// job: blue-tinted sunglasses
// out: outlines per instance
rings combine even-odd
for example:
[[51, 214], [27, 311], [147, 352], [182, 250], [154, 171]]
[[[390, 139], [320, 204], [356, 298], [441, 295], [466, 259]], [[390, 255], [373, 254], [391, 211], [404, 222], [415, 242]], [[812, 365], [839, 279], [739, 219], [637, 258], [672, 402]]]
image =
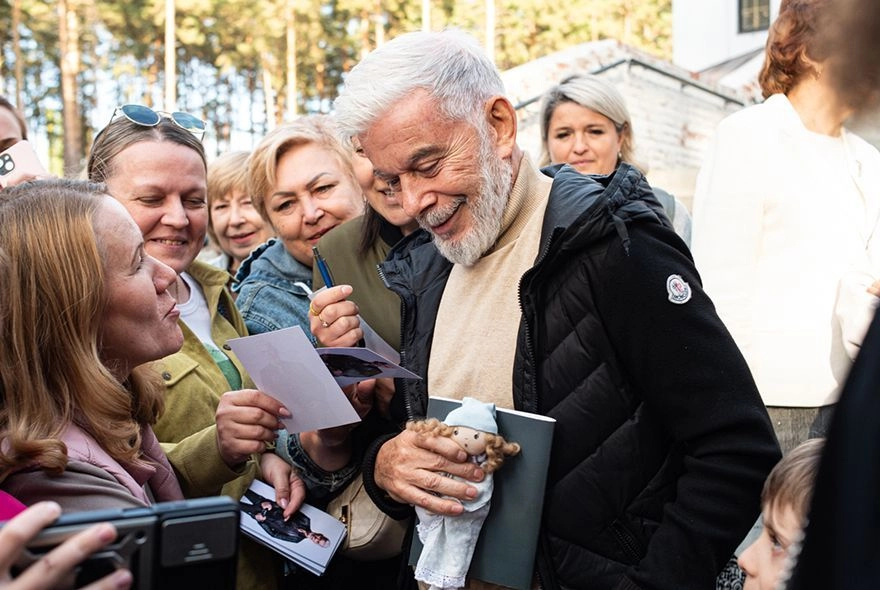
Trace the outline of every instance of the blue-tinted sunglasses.
[[127, 104], [116, 107], [111, 118], [111, 123], [120, 113], [127, 119], [133, 123], [143, 126], [152, 127], [158, 125], [163, 118], [167, 118], [178, 126], [194, 134], [201, 140], [204, 136], [206, 129], [206, 122], [191, 114], [182, 112], [172, 112], [156, 111], [146, 106], [134, 104]]

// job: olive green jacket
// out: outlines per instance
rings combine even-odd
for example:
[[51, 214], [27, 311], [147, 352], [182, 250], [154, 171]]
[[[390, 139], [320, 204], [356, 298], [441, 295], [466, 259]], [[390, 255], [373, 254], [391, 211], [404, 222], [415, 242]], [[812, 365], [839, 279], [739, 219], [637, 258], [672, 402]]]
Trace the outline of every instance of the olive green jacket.
[[[351, 285], [353, 290], [349, 299], [357, 304], [362, 318], [395, 350], [399, 350], [401, 333], [400, 320], [400, 299], [397, 294], [387, 289], [379, 275], [377, 265], [385, 260], [392, 245], [402, 237], [399, 231], [389, 224], [384, 225], [380, 236], [363, 256], [359, 255], [358, 250], [363, 224], [363, 215], [341, 225], [321, 238], [318, 245], [321, 254], [331, 270], [334, 283]], [[325, 285], [315, 264], [313, 270], [313, 288], [317, 290]]]
[[[215, 414], [222, 394], [231, 389], [225, 377], [197, 336], [181, 320], [179, 324], [184, 334], [184, 342], [180, 351], [154, 363], [166, 383], [165, 411], [153, 429], [176, 469], [181, 472], [183, 481], [200, 483], [188, 485], [183, 491], [186, 497], [214, 495], [222, 492], [239, 499], [256, 474], [256, 464], [252, 460], [238, 470], [231, 470], [222, 460], [216, 442]], [[247, 334], [246, 329], [225, 286], [229, 274], [196, 260], [186, 270], [202, 287], [211, 314], [213, 342], [226, 352], [241, 375], [243, 388], [255, 387], [244, 368], [228, 347], [227, 340]]]
[[[184, 335], [184, 342], [180, 351], [154, 363], [166, 383], [165, 412], [153, 428], [178, 476], [185, 497], [195, 497], [223, 494], [238, 500], [253, 480], [260, 475], [256, 456], [236, 469], [229, 468], [221, 458], [217, 442], [215, 415], [222, 394], [231, 389], [223, 373], [196, 335], [181, 320], [180, 325]], [[232, 361], [242, 378], [242, 388], [254, 388], [254, 384], [240, 362], [228, 346], [227, 341], [248, 334], [245, 325], [226, 286], [229, 274], [201, 261], [194, 261], [186, 271], [201, 285], [211, 316], [212, 340]], [[241, 589], [275, 589], [278, 581], [272, 573], [279, 570], [272, 553], [244, 539], [241, 548], [237, 587]]]

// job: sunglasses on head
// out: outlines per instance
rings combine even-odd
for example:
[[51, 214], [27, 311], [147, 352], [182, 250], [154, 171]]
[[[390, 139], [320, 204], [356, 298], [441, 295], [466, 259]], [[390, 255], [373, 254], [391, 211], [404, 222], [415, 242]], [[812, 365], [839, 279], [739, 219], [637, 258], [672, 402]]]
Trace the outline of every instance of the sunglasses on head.
[[163, 118], [168, 119], [178, 126], [194, 134], [201, 140], [206, 130], [206, 122], [191, 114], [182, 112], [172, 112], [156, 111], [146, 106], [134, 104], [127, 104], [116, 107], [111, 118], [111, 122], [120, 114], [133, 123], [143, 126], [150, 127], [157, 126]]

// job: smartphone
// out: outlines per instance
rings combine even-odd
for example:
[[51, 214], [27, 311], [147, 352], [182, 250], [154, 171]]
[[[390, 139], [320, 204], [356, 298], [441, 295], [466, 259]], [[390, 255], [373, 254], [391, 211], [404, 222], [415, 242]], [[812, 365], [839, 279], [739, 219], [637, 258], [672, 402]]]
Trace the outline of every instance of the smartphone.
[[79, 588], [89, 584], [120, 568], [129, 569], [133, 575], [133, 587], [142, 590], [191, 590], [195, 588], [210, 588], [214, 590], [231, 590], [235, 589], [239, 531], [239, 507], [235, 501], [225, 496], [157, 503], [151, 507], [89, 511], [63, 515], [30, 542], [13, 569], [13, 574], [17, 575], [42, 556], [76, 533], [96, 523], [111, 522], [117, 529], [117, 539], [81, 563], [67, 588]]
[[37, 177], [50, 176], [40, 162], [32, 145], [26, 140], [22, 140], [0, 153], [0, 187], [5, 187]]

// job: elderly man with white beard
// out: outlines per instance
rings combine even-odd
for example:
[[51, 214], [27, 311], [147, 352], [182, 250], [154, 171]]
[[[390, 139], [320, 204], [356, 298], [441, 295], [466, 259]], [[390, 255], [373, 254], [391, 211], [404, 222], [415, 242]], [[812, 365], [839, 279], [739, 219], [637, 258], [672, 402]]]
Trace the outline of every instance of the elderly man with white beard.
[[[761, 485], [780, 453], [766, 412], [744, 360], [704, 292], [687, 247], [674, 232], [642, 174], [625, 162], [607, 177], [584, 176], [566, 165], [541, 172], [516, 144], [517, 120], [497, 70], [472, 38], [458, 31], [404, 34], [367, 56], [350, 72], [335, 106], [342, 131], [359, 139], [377, 174], [400, 191], [403, 207], [423, 227], [396, 246], [380, 269], [386, 283], [402, 300], [403, 364], [424, 380], [400, 381], [389, 411], [400, 424], [425, 416], [428, 396], [475, 397], [498, 406], [543, 414], [556, 420], [534, 580], [542, 588], [709, 588], [758, 515]], [[364, 482], [373, 500], [388, 514], [405, 515], [416, 505], [442, 515], [458, 515], [484, 475], [452, 440], [404, 431], [376, 439], [363, 460]], [[320, 342], [351, 345], [360, 334], [353, 309], [339, 286], [314, 299], [328, 327], [317, 326]], [[487, 587], [471, 579], [468, 588]]]

